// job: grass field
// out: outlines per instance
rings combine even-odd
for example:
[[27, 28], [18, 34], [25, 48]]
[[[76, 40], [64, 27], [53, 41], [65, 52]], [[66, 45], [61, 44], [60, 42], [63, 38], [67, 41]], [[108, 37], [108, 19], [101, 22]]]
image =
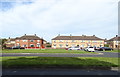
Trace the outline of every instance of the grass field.
[[120, 50], [114, 50], [112, 51], [104, 51], [107, 52], [120, 52]]
[[2, 62], [3, 68], [9, 68], [16, 67], [14, 68], [20, 67], [18, 68], [22, 67], [26, 67], [30, 68], [33, 67], [31, 68], [38, 67], [36, 68], [41, 67], [47, 67], [52, 66], [59, 67], [63, 66], [72, 67], [87, 67], [85, 68], [90, 67], [117, 67], [118, 65], [118, 58], [113, 58], [97, 57], [2, 57]]
[[43, 50], [37, 49], [28, 49], [22, 50], [19, 49], [15, 50], [2, 50], [2, 53], [74, 53], [78, 54], [82, 53], [80, 54], [89, 53], [98, 54], [95, 52], [88, 52], [81, 50], [72, 50], [58, 49], [47, 49]]
[[[18, 49], [14, 50], [6, 49], [1, 51], [3, 52], [1, 53], [69, 53], [82, 54], [88, 53], [97, 54], [96, 52], [88, 52], [81, 50], [72, 50], [58, 49], [43, 49], [45, 50], [37, 49], [28, 49], [22, 50]], [[112, 51], [103, 51], [106, 52], [120, 52], [120, 50], [114, 50]]]

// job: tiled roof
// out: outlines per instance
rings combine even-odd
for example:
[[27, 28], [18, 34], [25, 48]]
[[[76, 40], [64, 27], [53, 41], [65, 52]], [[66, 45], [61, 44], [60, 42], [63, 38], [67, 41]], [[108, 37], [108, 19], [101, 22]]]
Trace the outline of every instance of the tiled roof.
[[100, 38], [99, 38], [95, 36], [58, 36], [52, 39], [53, 40], [105, 40]]
[[10, 38], [10, 41], [15, 41], [15, 38]]
[[25, 36], [17, 37], [16, 38], [16, 39], [23, 40], [39, 40], [43, 39], [35, 35], [23, 35]]
[[109, 40], [110, 41], [114, 41], [114, 40], [118, 41], [116, 40], [120, 41], [120, 36], [116, 37], [114, 37]]

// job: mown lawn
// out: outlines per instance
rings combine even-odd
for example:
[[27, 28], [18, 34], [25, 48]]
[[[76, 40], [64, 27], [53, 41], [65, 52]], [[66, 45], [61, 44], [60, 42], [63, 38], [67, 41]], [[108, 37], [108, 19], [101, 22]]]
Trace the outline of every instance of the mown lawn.
[[87, 67], [85, 68], [90, 67], [118, 67], [118, 58], [113, 58], [97, 57], [37, 57], [33, 56], [35, 57], [2, 57], [2, 62], [3, 68], [11, 68], [13, 67], [18, 68], [16, 67], [21, 68], [21, 67], [25, 68], [23, 67], [27, 68], [26, 67], [30, 68], [34, 68], [45, 67], [43, 68], [48, 67], [57, 67], [61, 68], [59, 67], [65, 67], [63, 66], [70, 68], [75, 67], [79, 68], [80, 67]]
[[45, 50], [37, 49], [24, 49], [26, 50], [23, 49], [19, 50], [21, 49], [16, 49], [12, 50], [6, 49], [7, 50], [2, 50], [2, 53], [74, 53], [78, 54], [82, 53], [80, 54], [89, 53], [98, 54], [95, 52], [88, 52], [81, 50], [72, 50], [58, 49], [43, 49]]
[[112, 51], [103, 51], [106, 52], [120, 52], [120, 50], [114, 50]]

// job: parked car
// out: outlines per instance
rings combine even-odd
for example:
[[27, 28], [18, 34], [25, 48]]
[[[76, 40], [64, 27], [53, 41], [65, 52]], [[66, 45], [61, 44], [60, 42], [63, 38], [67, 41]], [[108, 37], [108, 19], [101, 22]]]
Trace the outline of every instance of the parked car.
[[81, 50], [80, 47], [76, 46], [77, 47], [71, 47], [65, 49], [67, 50]]
[[109, 47], [101, 47], [97, 50], [99, 51], [103, 51], [110, 50], [112, 51], [113, 49]]
[[87, 47], [83, 50], [90, 52], [94, 52], [95, 51], [94, 47]]
[[8, 47], [7, 49], [26, 49], [24, 47], [16, 46], [12, 47]]
[[94, 47], [95, 50], [97, 50], [101, 47]]

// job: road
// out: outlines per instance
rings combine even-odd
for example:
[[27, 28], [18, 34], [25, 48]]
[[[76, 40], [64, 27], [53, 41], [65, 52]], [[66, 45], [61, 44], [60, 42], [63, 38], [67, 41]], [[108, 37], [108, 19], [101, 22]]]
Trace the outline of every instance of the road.
[[118, 75], [118, 71], [112, 70], [91, 70], [77, 69], [3, 69], [2, 73], [3, 72], [2, 74], [5, 75]]
[[[90, 54], [92, 53], [85, 54], [81, 54], [67, 53], [3, 53], [2, 55], [3, 57], [8, 56], [35, 56], [48, 57], [118, 57], [118, 53], [112, 52], [107, 52], [95, 51], [99, 54]], [[120, 54], [120, 53], [119, 52], [119, 54]]]

